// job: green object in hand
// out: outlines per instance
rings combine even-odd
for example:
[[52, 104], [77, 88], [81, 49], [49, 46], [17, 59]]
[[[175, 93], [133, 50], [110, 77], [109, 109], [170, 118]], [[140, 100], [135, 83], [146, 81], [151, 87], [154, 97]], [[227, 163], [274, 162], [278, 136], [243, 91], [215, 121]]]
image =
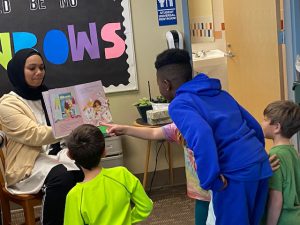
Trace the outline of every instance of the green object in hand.
[[105, 126], [98, 126], [98, 127], [104, 136], [105, 135], [107, 134], [107, 127]]

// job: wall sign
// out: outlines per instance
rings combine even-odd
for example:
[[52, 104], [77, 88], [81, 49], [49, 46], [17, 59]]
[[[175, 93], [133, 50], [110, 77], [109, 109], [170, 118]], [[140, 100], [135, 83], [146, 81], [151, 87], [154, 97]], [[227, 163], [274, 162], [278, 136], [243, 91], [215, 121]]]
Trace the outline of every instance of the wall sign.
[[178, 24], [177, 23], [176, 6], [176, 0], [157, 0], [157, 6], [158, 16], [159, 26], [174, 25]]
[[17, 50], [29, 47], [37, 49], [44, 57], [46, 65], [46, 84], [50, 87], [60, 87], [101, 80], [106, 92], [112, 92], [132, 90], [137, 89], [136, 74], [136, 70], [130, 12], [130, 0], [97, 0], [93, 1], [79, 0], [32, 0], [28, 1], [18, 0], [0, 0], [0, 94], [8, 92], [11, 88], [6, 72], [7, 64]]

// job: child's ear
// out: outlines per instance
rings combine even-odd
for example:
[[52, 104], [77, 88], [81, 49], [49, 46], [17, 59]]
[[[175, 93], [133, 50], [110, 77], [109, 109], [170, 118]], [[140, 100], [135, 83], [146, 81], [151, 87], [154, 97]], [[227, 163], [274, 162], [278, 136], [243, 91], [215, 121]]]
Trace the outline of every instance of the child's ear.
[[273, 125], [275, 126], [274, 133], [276, 134], [280, 134], [281, 132], [281, 127], [280, 123], [277, 123]]
[[163, 83], [165, 90], [170, 91], [172, 87], [172, 83], [168, 80], [163, 80]]

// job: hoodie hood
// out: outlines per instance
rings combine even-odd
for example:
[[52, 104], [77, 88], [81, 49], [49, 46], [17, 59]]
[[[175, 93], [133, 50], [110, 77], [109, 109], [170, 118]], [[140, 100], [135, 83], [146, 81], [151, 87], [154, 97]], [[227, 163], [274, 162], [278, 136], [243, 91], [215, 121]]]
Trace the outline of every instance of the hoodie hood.
[[180, 86], [176, 92], [176, 95], [187, 92], [192, 93], [199, 95], [206, 96], [213, 96], [218, 95], [221, 91], [221, 84], [219, 80], [218, 79], [210, 78], [206, 75], [202, 73], [200, 73], [190, 81], [187, 82]]

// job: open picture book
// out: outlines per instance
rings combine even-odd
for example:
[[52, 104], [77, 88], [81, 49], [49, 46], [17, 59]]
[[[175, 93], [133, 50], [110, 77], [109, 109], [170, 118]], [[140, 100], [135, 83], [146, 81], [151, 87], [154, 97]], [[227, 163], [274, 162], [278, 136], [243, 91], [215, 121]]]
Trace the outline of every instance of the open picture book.
[[92, 82], [68, 87], [52, 89], [42, 93], [51, 125], [53, 129], [54, 136], [58, 138], [64, 137], [68, 135], [77, 127], [82, 124], [92, 124], [99, 127], [102, 121], [106, 123], [112, 122], [112, 117], [109, 108], [108, 101], [105, 95], [101, 81]]

